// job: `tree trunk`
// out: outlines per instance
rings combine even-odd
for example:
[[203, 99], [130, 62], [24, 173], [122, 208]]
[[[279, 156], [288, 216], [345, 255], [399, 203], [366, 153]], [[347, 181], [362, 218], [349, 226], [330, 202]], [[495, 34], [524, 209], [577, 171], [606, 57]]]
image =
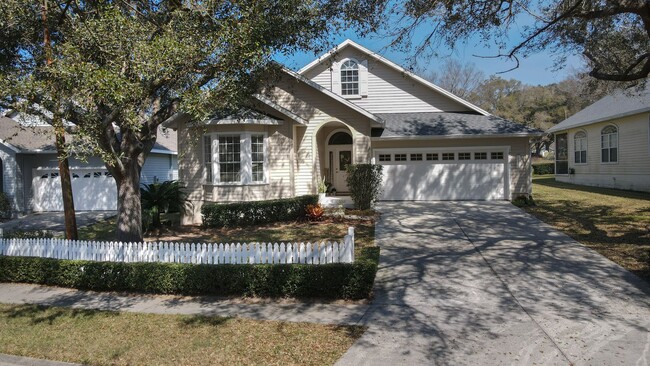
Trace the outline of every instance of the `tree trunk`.
[[143, 239], [141, 215], [140, 184], [140, 167], [136, 158], [129, 161], [125, 162], [123, 171], [118, 175], [114, 175], [117, 184], [118, 204], [116, 239], [122, 242], [141, 242]]
[[[57, 107], [54, 113], [52, 122], [55, 132], [55, 143], [57, 151], [57, 156], [59, 164], [59, 174], [61, 185], [64, 210], [65, 233], [66, 239], [73, 240], [78, 240], [78, 235], [71, 182], [71, 177], [69, 167], [69, 163], [65, 151], [65, 132], [62, 119], [58, 111], [58, 100], [57, 101]], [[50, 32], [47, 23], [48, 1], [44, 0], [41, 9], [41, 15], [43, 23], [44, 45], [46, 56], [46, 63], [48, 67], [52, 64], [52, 50], [50, 40]], [[54, 97], [57, 99], [60, 97], [55, 93]]]
[[69, 163], [64, 149], [65, 141], [65, 133], [61, 117], [55, 114], [53, 121], [53, 123], [55, 130], [55, 137], [61, 186], [64, 212], [65, 232], [66, 239], [73, 240], [78, 240], [78, 234], [71, 181], [71, 176], [69, 168]]

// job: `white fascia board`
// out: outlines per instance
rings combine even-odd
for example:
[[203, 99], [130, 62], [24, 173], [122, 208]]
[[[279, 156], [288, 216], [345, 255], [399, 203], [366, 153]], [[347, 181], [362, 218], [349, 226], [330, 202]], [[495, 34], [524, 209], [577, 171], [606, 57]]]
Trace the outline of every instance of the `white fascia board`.
[[0, 140], [0, 144], [1, 143], [6, 146], [10, 149], [16, 153], [21, 153], [22, 151], [18, 148], [3, 140]]
[[610, 116], [607, 116], [575, 124], [565, 126], [561, 126], [561, 123], [550, 128], [545, 132], [549, 133], [553, 133], [557, 132], [585, 126], [588, 125], [603, 122], [625, 117], [642, 113], [650, 111], [650, 106], [639, 109], [625, 112]]
[[405, 68], [362, 46], [347, 38], [346, 40], [325, 54], [310, 63], [299, 70], [298, 73], [301, 75], [335, 54], [348, 45], [353, 47], [391, 68], [412, 78], [425, 86], [438, 92], [481, 114], [487, 116], [491, 115], [490, 113], [467, 101], [432, 83], [418, 76]]
[[291, 76], [304, 83], [318, 90], [324, 94], [332, 98], [376, 122], [383, 124], [383, 120], [377, 116], [340, 96], [312, 81], [290, 69], [283, 67], [283, 71]]
[[160, 149], [153, 149], [149, 152], [152, 153], [154, 153], [168, 155], [175, 155], [179, 154], [175, 151]]

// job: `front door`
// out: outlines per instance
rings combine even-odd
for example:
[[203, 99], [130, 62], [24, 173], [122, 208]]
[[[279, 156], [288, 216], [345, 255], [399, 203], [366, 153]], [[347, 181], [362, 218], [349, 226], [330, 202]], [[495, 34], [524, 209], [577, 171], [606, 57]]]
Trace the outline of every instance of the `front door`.
[[346, 180], [347, 178], [347, 166], [352, 163], [352, 146], [338, 146], [334, 147], [332, 146], [329, 153], [330, 161], [329, 165], [333, 175], [332, 178], [332, 183], [337, 192], [339, 193], [348, 191]]

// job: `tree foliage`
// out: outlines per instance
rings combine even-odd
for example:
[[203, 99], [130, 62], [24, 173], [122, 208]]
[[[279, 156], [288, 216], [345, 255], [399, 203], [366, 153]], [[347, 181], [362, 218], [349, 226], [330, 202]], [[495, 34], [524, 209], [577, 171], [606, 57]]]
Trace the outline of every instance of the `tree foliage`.
[[439, 70], [432, 72], [424, 78], [430, 81], [448, 91], [466, 100], [473, 93], [477, 92], [480, 84], [484, 81], [485, 77], [483, 72], [477, 68], [475, 64], [463, 64], [456, 59], [447, 59], [441, 66]]
[[[104, 160], [118, 187], [118, 209], [117, 240], [138, 241], [142, 238], [139, 178], [142, 167], [156, 140], [159, 125], [183, 113], [201, 121], [216, 110], [240, 107], [274, 68], [271, 58], [276, 53], [312, 48], [331, 25], [329, 9], [317, 1], [282, 0], [250, 0], [186, 2], [175, 0], [131, 0], [127, 1], [91, 0], [82, 2], [73, 0], [3, 0], [0, 4], [0, 105], [51, 118], [44, 110], [53, 111], [76, 125], [75, 142], [68, 144], [68, 153], [79, 155], [97, 154]], [[48, 25], [52, 35], [52, 65], [45, 67], [40, 6], [48, 6]]]
[[[646, 0], [555, 0], [551, 1], [533, 0], [506, 0], [502, 1], [482, 0], [406, 0], [402, 2], [391, 2], [387, 0], [359, 0], [351, 2], [351, 19], [366, 26], [367, 31], [382, 30], [393, 38], [393, 43], [408, 52], [415, 49], [415, 56], [435, 54], [442, 44], [452, 47], [473, 37], [477, 37], [480, 43], [494, 43], [501, 51], [494, 57], [503, 57], [515, 60], [518, 66], [520, 57], [544, 50], [554, 51], [557, 66], [561, 65], [569, 53], [583, 55], [590, 68], [589, 74], [596, 79], [616, 81], [633, 81], [647, 78], [650, 73], [650, 2]], [[513, 31], [520, 34], [519, 42], [513, 46], [508, 44], [514, 35]]]
[[[517, 80], [511, 79], [505, 79], [493, 76], [480, 84], [468, 99], [483, 109], [500, 117], [542, 130], [546, 130], [596, 101], [612, 91], [619, 85], [602, 82], [594, 82], [585, 76], [579, 74], [570, 77], [560, 82], [542, 86], [533, 86], [524, 84]], [[539, 154], [542, 148], [553, 142], [552, 136], [548, 135], [532, 141], [535, 152]]]

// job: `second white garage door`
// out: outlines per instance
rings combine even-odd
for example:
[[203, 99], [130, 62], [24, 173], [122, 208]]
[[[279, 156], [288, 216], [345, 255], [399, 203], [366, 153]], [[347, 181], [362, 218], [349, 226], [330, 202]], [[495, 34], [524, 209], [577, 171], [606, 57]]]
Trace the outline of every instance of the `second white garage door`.
[[[117, 190], [115, 181], [105, 168], [71, 168], [73, 197], [76, 212], [77, 211], [117, 210]], [[63, 203], [58, 169], [34, 169], [32, 185], [33, 189], [33, 210], [37, 212], [50, 211], [63, 211]]]
[[474, 150], [458, 148], [453, 150], [388, 149], [375, 151], [375, 162], [384, 166], [382, 200], [499, 200], [506, 199], [508, 180], [506, 165], [507, 151], [496, 149], [488, 149]]

